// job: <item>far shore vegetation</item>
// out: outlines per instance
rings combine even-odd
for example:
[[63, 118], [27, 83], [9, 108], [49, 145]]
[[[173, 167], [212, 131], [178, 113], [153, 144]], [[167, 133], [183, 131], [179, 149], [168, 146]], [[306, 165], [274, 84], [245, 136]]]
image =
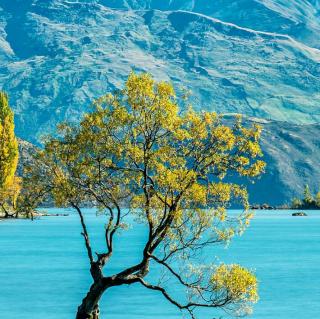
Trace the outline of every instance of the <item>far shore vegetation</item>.
[[9, 106], [8, 97], [4, 92], [0, 92], [0, 216], [6, 218], [13, 217], [17, 217], [17, 199], [19, 195], [21, 187], [21, 179], [15, 175], [18, 163], [18, 143], [14, 133], [14, 116], [12, 111]]
[[35, 195], [32, 184], [28, 184], [22, 177], [17, 175], [17, 169], [19, 157], [18, 142], [14, 132], [14, 115], [9, 105], [8, 95], [4, 92], [0, 92], [0, 218], [33, 218], [34, 214], [36, 214], [35, 208], [38, 203], [41, 196], [39, 194]]
[[305, 185], [303, 196], [302, 198], [295, 198], [292, 200], [291, 207], [293, 209], [316, 210], [320, 209], [320, 192], [319, 190], [316, 194], [312, 194], [308, 185]]

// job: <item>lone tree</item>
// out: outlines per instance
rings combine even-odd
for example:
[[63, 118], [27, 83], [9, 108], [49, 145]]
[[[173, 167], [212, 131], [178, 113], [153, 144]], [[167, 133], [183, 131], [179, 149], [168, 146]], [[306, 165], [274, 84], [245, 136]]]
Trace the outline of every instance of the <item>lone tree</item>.
[[309, 206], [311, 206], [313, 202], [314, 204], [314, 199], [310, 191], [309, 185], [307, 184], [306, 183], [303, 194], [304, 196], [303, 201], [304, 205]]
[[[247, 210], [248, 206], [247, 193], [245, 187], [225, 181], [227, 176], [256, 177], [263, 171], [265, 164], [258, 159], [261, 155], [259, 144], [260, 128], [255, 125], [249, 128], [243, 127], [239, 118], [230, 126], [223, 124], [223, 118], [214, 113], [204, 112], [199, 114], [190, 109], [180, 114], [173, 86], [164, 82], [155, 82], [150, 75], [131, 73], [123, 90], [102, 97], [94, 102], [94, 108], [91, 113], [86, 114], [78, 126], [66, 124], [60, 125], [58, 137], [48, 139], [43, 151], [38, 154], [28, 176], [35, 189], [54, 197], [57, 206], [72, 206], [79, 215], [93, 283], [77, 311], [76, 319], [99, 319], [99, 301], [106, 290], [122, 285], [139, 284], [160, 294], [178, 308], [196, 318], [198, 308], [222, 308], [240, 315], [245, 314], [257, 300], [257, 280], [250, 271], [238, 265], [198, 265], [195, 256], [196, 252], [206, 247], [229, 241], [231, 237], [243, 231], [251, 218]], [[123, 226], [129, 213], [146, 226], [147, 238], [138, 263], [108, 277], [103, 274], [103, 269], [113, 255], [115, 242], [118, 232]], [[105, 251], [94, 253], [82, 208], [90, 203], [106, 215], [105, 234]], [[149, 272], [160, 267], [187, 293], [183, 300], [176, 299], [167, 285], [161, 281], [156, 283], [150, 282]], [[245, 207], [244, 213], [236, 218], [229, 217], [226, 209], [229, 204], [237, 201]]]
[[20, 179], [15, 176], [17, 167], [19, 154], [18, 151], [18, 143], [14, 131], [14, 116], [12, 111], [9, 106], [7, 93], [0, 92], [0, 213], [6, 218], [13, 216], [18, 195], [20, 191]]

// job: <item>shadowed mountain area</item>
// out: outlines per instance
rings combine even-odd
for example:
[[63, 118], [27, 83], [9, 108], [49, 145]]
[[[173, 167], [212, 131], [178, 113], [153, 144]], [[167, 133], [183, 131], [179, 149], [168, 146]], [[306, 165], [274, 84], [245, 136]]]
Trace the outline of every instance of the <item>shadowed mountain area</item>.
[[[88, 110], [93, 99], [121, 87], [131, 69], [151, 72], [155, 78], [173, 81], [179, 95], [183, 95], [185, 89], [192, 90], [192, 103], [198, 111], [204, 109], [224, 113], [240, 113], [268, 121], [264, 125], [263, 146], [268, 164], [268, 174], [255, 184], [257, 190], [251, 201], [277, 203], [281, 198], [287, 200], [299, 191], [306, 181], [316, 187], [320, 178], [316, 160], [319, 156], [319, 145], [315, 138], [319, 136], [320, 106], [320, 37], [319, 0], [295, 0], [291, 1], [273, 0], [208, 1], [204, 0], [87, 0], [83, 1], [49, 0], [0, 0], [0, 88], [7, 91], [16, 115], [16, 130], [19, 137], [37, 144], [43, 135], [54, 130], [56, 124], [62, 120], [78, 121], [82, 113]], [[266, 192], [272, 186], [274, 191]]]
[[274, 205], [289, 204], [294, 197], [301, 197], [304, 189], [305, 183], [308, 183], [312, 192], [315, 193], [319, 191], [320, 185], [319, 155], [320, 143], [319, 139], [320, 133], [320, 124], [306, 125], [299, 125], [282, 122], [270, 122], [262, 123], [259, 121], [263, 128], [262, 139], [262, 147], [264, 154], [264, 159], [267, 163], [266, 174], [262, 175], [261, 179], [256, 181], [255, 184], [248, 183], [249, 194], [251, 203], [268, 203]]

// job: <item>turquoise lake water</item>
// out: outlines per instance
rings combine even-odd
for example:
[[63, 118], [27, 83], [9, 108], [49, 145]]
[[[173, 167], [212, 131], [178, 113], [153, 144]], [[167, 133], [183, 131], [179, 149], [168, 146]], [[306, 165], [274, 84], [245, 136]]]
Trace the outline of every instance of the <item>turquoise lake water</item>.
[[[67, 217], [46, 217], [32, 222], [24, 220], [0, 222], [0, 318], [11, 319], [74, 319], [76, 309], [91, 282], [78, 219], [74, 213]], [[201, 258], [223, 261], [229, 263], [238, 263], [255, 270], [260, 284], [260, 300], [254, 309], [254, 313], [248, 318], [259, 319], [311, 319], [320, 318], [320, 212], [308, 212], [309, 217], [292, 217], [290, 211], [273, 211], [271, 212], [258, 212], [245, 234], [233, 241], [229, 248], [216, 247], [208, 252]], [[123, 319], [175, 319], [184, 317], [177, 309], [166, 302], [158, 293], [148, 291], [139, 286], [134, 285], [112, 289], [106, 293], [101, 303], [102, 318]], [[144, 242], [145, 235], [144, 226], [137, 226], [137, 231], [124, 232], [119, 239], [116, 247], [117, 253], [107, 271], [112, 272], [139, 260], [136, 253]], [[95, 248], [103, 247], [103, 217], [96, 217], [89, 211], [87, 217], [89, 228]], [[201, 316], [201, 319], [212, 318], [217, 314], [213, 313], [208, 317]]]

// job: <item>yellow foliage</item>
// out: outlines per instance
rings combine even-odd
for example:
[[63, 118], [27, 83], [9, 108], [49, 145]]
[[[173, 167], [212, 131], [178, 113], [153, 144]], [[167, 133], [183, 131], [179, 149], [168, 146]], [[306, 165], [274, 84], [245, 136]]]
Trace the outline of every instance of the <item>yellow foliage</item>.
[[18, 143], [14, 133], [14, 118], [13, 113], [9, 106], [8, 101], [8, 96], [4, 92], [0, 92], [0, 188], [4, 188], [9, 187], [13, 184], [18, 162]]
[[18, 159], [19, 155], [18, 150], [18, 143], [14, 133], [14, 116], [12, 111], [9, 106], [8, 97], [5, 92], [0, 92], [0, 202], [2, 209], [10, 211], [14, 209], [21, 187], [21, 182], [19, 178], [15, 176], [18, 163]]
[[[190, 105], [186, 112], [180, 112], [173, 86], [166, 82], [157, 82], [148, 74], [138, 74], [131, 72], [123, 90], [114, 94], [107, 94], [93, 102], [93, 111], [85, 115], [79, 127], [64, 124], [59, 127], [60, 137], [48, 141], [44, 155], [47, 165], [52, 167], [52, 180], [56, 202], [62, 205], [73, 199], [86, 198], [95, 190], [112, 201], [119, 197], [129, 196], [132, 210], [143, 210], [148, 212], [147, 220], [151, 220], [155, 223], [160, 222], [164, 211], [170, 210], [170, 214], [180, 217], [172, 219], [177, 223], [185, 218], [182, 210], [194, 211], [194, 216], [188, 216], [190, 223], [204, 225], [209, 221], [227, 222], [227, 214], [225, 209], [231, 202], [239, 201], [246, 209], [248, 205], [246, 187], [223, 181], [224, 177], [233, 174], [246, 177], [256, 177], [264, 171], [265, 163], [256, 158], [262, 156], [259, 141], [261, 130], [260, 126], [242, 127], [241, 117], [237, 117], [233, 126], [227, 125], [220, 116], [213, 112], [196, 113]], [[198, 214], [195, 209], [204, 209], [205, 214]], [[91, 189], [82, 194], [78, 189], [85, 188]]]
[[211, 279], [211, 284], [219, 291], [223, 291], [235, 302], [240, 302], [245, 301], [254, 303], [258, 301], [258, 295], [257, 291], [258, 285], [257, 280], [253, 273], [239, 265], [229, 265], [221, 264], [216, 270]]

